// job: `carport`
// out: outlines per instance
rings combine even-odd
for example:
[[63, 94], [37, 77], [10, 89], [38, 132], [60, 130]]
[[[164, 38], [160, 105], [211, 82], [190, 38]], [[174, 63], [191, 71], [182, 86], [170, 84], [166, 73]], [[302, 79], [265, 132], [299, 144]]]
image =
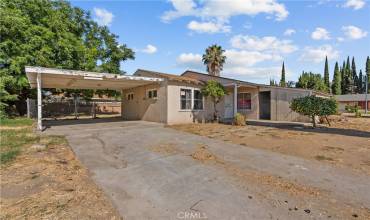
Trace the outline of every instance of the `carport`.
[[46, 88], [50, 89], [54, 88], [65, 89], [92, 89], [96, 90], [100, 89], [104, 90], [105, 89], [121, 91], [125, 89], [146, 85], [155, 83], [159, 83], [164, 80], [160, 78], [145, 77], [128, 75], [120, 75], [116, 74], [82, 71], [62, 69], [27, 66], [26, 65], [25, 71], [29, 81], [31, 88], [37, 88], [37, 129], [41, 131], [43, 130], [42, 121], [42, 89]]

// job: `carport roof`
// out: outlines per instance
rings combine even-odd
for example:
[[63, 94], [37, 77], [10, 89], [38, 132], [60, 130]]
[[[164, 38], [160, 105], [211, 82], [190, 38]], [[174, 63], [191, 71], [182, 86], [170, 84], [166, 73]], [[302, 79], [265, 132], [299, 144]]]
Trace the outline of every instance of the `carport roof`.
[[105, 89], [118, 90], [130, 88], [154, 83], [158, 83], [164, 80], [160, 78], [149, 77], [145, 77], [128, 75], [122, 75], [106, 73], [102, 73], [83, 71], [72, 70], [51, 68], [37, 67], [31, 66], [26, 66], [25, 71], [32, 89], [37, 87], [37, 74], [40, 73], [41, 75], [41, 84], [42, 88], [53, 88], [76, 89]]

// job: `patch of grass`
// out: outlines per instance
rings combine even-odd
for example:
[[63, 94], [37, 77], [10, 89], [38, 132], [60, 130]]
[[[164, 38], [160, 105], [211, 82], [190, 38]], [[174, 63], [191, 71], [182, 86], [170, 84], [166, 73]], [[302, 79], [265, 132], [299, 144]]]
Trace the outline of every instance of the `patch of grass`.
[[0, 125], [3, 126], [7, 126], [11, 127], [18, 126], [31, 126], [34, 122], [34, 120], [32, 119], [26, 118], [20, 117], [22, 118], [10, 118], [0, 119]]
[[21, 151], [17, 148], [18, 149], [12, 149], [8, 151], [2, 152], [1, 151], [0, 158], [0, 162], [1, 164], [5, 164], [14, 159], [20, 152]]
[[325, 160], [330, 161], [334, 161], [334, 159], [332, 158], [321, 155], [317, 155], [316, 154], [315, 159], [320, 161]]
[[[35, 143], [39, 142], [40, 137], [38, 135], [34, 134], [32, 128], [33, 120], [26, 118], [17, 118], [13, 119], [1, 119], [2, 128], [0, 131], [1, 144], [0, 145], [0, 162], [2, 165], [7, 163], [13, 160], [21, 151], [22, 147]], [[14, 127], [19, 127], [19, 129], [14, 129]]]

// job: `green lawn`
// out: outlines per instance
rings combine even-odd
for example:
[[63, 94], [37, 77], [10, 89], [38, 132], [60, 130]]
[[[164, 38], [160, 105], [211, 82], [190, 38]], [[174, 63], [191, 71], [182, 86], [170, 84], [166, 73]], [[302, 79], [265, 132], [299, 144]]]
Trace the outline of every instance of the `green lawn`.
[[8, 118], [4, 119], [0, 119], [0, 126], [7, 126], [11, 127], [22, 126], [31, 126], [34, 122], [34, 120], [27, 118]]
[[33, 131], [32, 125], [34, 121], [30, 119], [24, 118], [17, 118], [13, 119], [2, 119], [0, 129], [1, 127], [0, 134], [1, 139], [0, 152], [0, 162], [2, 165], [7, 163], [16, 157], [21, 151], [24, 146], [39, 142], [40, 138], [39, 135], [35, 134]]

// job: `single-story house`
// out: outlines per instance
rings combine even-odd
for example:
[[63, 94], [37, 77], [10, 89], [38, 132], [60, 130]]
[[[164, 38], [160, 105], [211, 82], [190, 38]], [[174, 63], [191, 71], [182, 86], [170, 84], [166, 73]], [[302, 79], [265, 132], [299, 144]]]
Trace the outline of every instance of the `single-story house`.
[[327, 96], [327, 95], [316, 91], [296, 88], [287, 88], [258, 84], [230, 78], [214, 76], [189, 70], [180, 75], [169, 74], [139, 69], [132, 75], [137, 76], [160, 78], [165, 79], [160, 82], [122, 90], [122, 117], [126, 120], [142, 120], [158, 122], [169, 124], [199, 122], [207, 121], [212, 119], [214, 110], [213, 105], [210, 99], [202, 96], [201, 89], [208, 80], [215, 80], [219, 82], [227, 89], [228, 93], [217, 106], [217, 109], [221, 120], [227, 120], [233, 118], [237, 112], [244, 114], [250, 119], [262, 119], [280, 121], [310, 121], [307, 117], [298, 114], [292, 111], [289, 106], [292, 99], [299, 97], [310, 95], [314, 95]]
[[[365, 109], [366, 107], [366, 94], [348, 94], [344, 95], [336, 95], [333, 97], [337, 100], [338, 104], [338, 109], [340, 112], [344, 112], [347, 105], [354, 106], [356, 105], [360, 107], [358, 108]], [[367, 109], [370, 109], [370, 94], [368, 94], [367, 103]]]
[[144, 120], [169, 124], [182, 123], [202, 122], [212, 120], [214, 111], [213, 104], [210, 99], [202, 95], [201, 88], [210, 80], [215, 80], [221, 83], [226, 89], [228, 93], [217, 106], [220, 119], [225, 121], [233, 118], [237, 112], [244, 114], [250, 119], [260, 119], [280, 121], [308, 121], [309, 119], [294, 112], [288, 107], [293, 98], [311, 95], [324, 96], [329, 96], [312, 90], [293, 88], [286, 88], [253, 83], [230, 78], [214, 76], [189, 70], [180, 75], [169, 74], [139, 69], [132, 75], [121, 75], [72, 70], [27, 66], [25, 70], [32, 89], [37, 88], [37, 107], [38, 129], [42, 130], [42, 88], [80, 89], [108, 89], [122, 91], [121, 115], [124, 120]]

